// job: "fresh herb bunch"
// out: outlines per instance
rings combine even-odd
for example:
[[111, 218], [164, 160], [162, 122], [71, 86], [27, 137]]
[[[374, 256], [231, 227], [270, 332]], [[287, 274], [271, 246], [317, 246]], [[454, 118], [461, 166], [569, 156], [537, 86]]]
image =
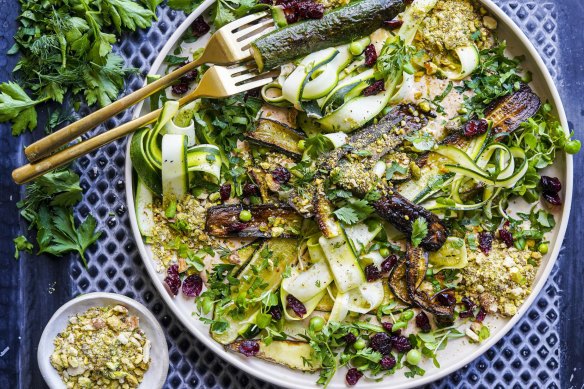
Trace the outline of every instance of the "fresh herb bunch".
[[[86, 266], [85, 250], [100, 237], [101, 232], [96, 232], [96, 220], [92, 215], [88, 215], [82, 223], [77, 224], [74, 219], [72, 209], [81, 199], [82, 191], [79, 185], [79, 176], [70, 170], [58, 170], [40, 177], [26, 187], [26, 197], [21, 201], [17, 205], [23, 218], [28, 221], [30, 228], [35, 228], [37, 232], [38, 253], [46, 253], [58, 256], [71, 252], [78, 252]], [[15, 242], [17, 250], [23, 250], [28, 251], [32, 250], [32, 245], [26, 243], [20, 238]]]
[[[13, 121], [13, 135], [18, 135], [27, 130], [35, 130], [37, 123], [36, 105], [48, 101], [62, 103], [65, 95], [71, 93], [91, 105], [98, 103], [102, 106], [110, 104], [119, 94], [124, 84], [124, 77], [136, 70], [124, 68], [124, 61], [119, 55], [112, 53], [112, 46], [123, 31], [133, 31], [150, 26], [155, 16], [154, 10], [161, 0], [144, 0], [140, 2], [129, 0], [57, 0], [40, 2], [20, 0], [21, 14], [18, 19], [20, 26], [14, 38], [15, 42], [8, 54], [20, 54], [21, 58], [14, 69], [20, 83], [7, 82], [0, 85], [0, 121]], [[31, 92], [32, 98], [27, 95], [26, 90]]]

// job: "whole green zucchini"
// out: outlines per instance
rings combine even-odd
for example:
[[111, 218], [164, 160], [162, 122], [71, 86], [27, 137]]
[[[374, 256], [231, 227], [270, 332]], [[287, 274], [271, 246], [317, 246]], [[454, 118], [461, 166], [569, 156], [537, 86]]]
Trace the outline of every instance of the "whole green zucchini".
[[400, 13], [404, 11], [405, 7], [403, 0], [360, 0], [326, 13], [321, 19], [306, 20], [277, 30], [259, 38], [251, 44], [251, 50], [260, 71], [267, 69], [272, 69], [295, 59], [326, 48], [347, 43], [370, 34], [382, 26], [384, 21], [393, 19]]

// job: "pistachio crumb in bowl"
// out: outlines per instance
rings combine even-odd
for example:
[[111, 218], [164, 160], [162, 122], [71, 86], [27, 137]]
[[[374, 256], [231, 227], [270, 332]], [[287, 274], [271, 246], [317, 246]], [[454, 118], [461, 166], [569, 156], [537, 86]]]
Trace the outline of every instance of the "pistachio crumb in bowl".
[[165, 380], [169, 365], [167, 347], [162, 329], [154, 317], [143, 305], [127, 297], [109, 293], [91, 293], [76, 298], [64, 305], [53, 315], [42, 334], [38, 351], [39, 366], [44, 379], [51, 388], [161, 388]]

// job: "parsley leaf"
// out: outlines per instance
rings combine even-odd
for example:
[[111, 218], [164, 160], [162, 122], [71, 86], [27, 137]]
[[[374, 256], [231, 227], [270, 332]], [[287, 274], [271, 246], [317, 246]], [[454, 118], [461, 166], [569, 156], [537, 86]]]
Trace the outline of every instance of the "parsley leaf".
[[414, 221], [412, 226], [411, 241], [416, 248], [428, 234], [428, 228], [426, 220], [421, 217]]
[[[67, 211], [63, 208], [55, 208], [50, 225], [43, 216], [43, 238], [39, 245], [39, 253], [48, 253], [53, 255], [60, 256], [69, 252], [79, 252], [85, 266], [87, 266], [87, 262], [85, 256], [85, 250], [101, 236], [101, 232], [95, 233], [96, 221], [92, 215], [88, 215], [84, 222], [76, 227], [72, 213]], [[48, 239], [46, 234], [50, 234], [50, 239]]]
[[46, 253], [59, 256], [69, 252], [78, 252], [86, 265], [86, 259], [84, 253], [87, 248], [100, 237], [101, 232], [95, 232], [96, 226], [96, 220], [90, 214], [81, 225], [76, 225], [73, 215], [73, 206], [78, 203], [82, 196], [82, 192], [79, 182], [79, 176], [71, 170], [57, 170], [39, 178], [27, 186], [25, 198], [17, 204], [23, 218], [29, 222], [31, 228], [37, 228], [37, 241], [40, 253]]
[[319, 133], [310, 137], [305, 140], [305, 148], [304, 155], [311, 159], [315, 159], [322, 154], [323, 154], [335, 148], [331, 140], [327, 137]]
[[37, 125], [37, 115], [35, 106], [45, 100], [32, 100], [18, 84], [12, 82], [0, 83], [0, 122], [12, 121], [12, 135], [16, 136], [21, 134], [26, 130], [33, 130]]
[[344, 206], [334, 211], [335, 216], [342, 222], [349, 225], [355, 224], [365, 219], [374, 212], [374, 208], [368, 204], [366, 200], [361, 199], [359, 200], [351, 200]]

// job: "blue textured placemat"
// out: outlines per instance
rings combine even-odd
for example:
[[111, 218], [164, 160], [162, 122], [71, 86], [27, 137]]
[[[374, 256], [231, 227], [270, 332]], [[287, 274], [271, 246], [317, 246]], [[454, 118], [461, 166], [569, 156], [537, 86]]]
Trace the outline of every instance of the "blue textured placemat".
[[[0, 387], [13, 387], [9, 376], [17, 376], [20, 388], [36, 388], [43, 384], [36, 366], [36, 345], [44, 324], [59, 305], [74, 295], [94, 291], [106, 291], [124, 294], [143, 302], [157, 317], [167, 333], [171, 364], [166, 388], [266, 388], [270, 386], [229, 365], [204, 347], [194, 336], [190, 335], [164, 304], [154, 287], [142, 263], [131, 234], [125, 201], [124, 188], [125, 141], [121, 140], [79, 161], [77, 167], [81, 174], [81, 185], [85, 192], [84, 200], [77, 210], [83, 219], [89, 212], [96, 217], [104, 233], [98, 244], [92, 247], [88, 256], [89, 267], [85, 270], [79, 261], [26, 257], [20, 263], [20, 271], [2, 280], [0, 291], [8, 293], [0, 298], [0, 308], [16, 319], [19, 325], [0, 320], [0, 332], [19, 330], [19, 338], [14, 347], [21, 347], [18, 354], [13, 348], [0, 357]], [[508, 335], [479, 359], [431, 386], [436, 388], [467, 387], [539, 387], [560, 388], [560, 357], [558, 327], [559, 303], [559, 281], [557, 267], [528, 313]], [[556, 60], [559, 56], [556, 6], [552, 3], [497, 0], [503, 9], [517, 22], [530, 38], [544, 59], [553, 76], [557, 76]], [[148, 31], [125, 36], [118, 50], [129, 65], [140, 69], [145, 75], [158, 52], [185, 16], [165, 8], [158, 10], [160, 20]], [[10, 157], [0, 161], [4, 172], [0, 177], [0, 188], [10, 188], [3, 196], [16, 193], [7, 173], [22, 159], [18, 148], [28, 140], [7, 139], [7, 131], [4, 125], [0, 152], [10, 152]], [[0, 15], [0, 52], [6, 52], [13, 31], [16, 0], [0, 0], [0, 7], [11, 11]], [[18, 226], [14, 224], [0, 232], [2, 254], [11, 254], [8, 243]], [[0, 216], [7, 220], [15, 220], [14, 201], [2, 197], [3, 210]], [[141, 87], [143, 77], [134, 77], [127, 85], [129, 91]], [[111, 128], [130, 117], [130, 112], [108, 122], [106, 127]], [[5, 56], [0, 56], [0, 79], [7, 79]], [[5, 304], [10, 299], [23, 302], [20, 306]], [[0, 334], [0, 354], [5, 349]]]

